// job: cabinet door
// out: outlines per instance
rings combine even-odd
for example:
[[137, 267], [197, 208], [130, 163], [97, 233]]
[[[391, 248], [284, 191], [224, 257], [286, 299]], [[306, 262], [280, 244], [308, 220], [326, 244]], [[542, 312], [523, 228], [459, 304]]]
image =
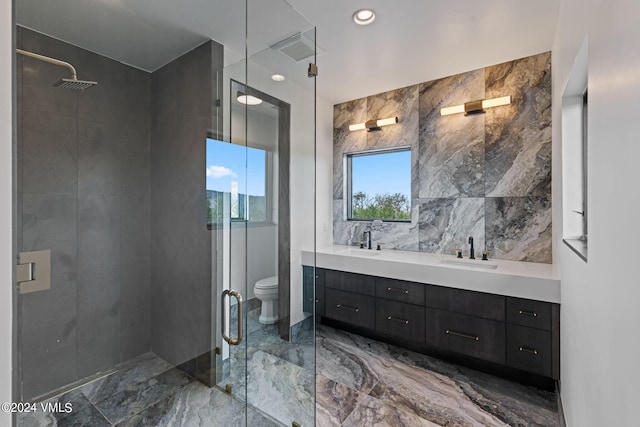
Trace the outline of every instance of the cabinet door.
[[426, 302], [426, 306], [442, 310], [466, 314], [472, 316], [500, 321], [505, 321], [505, 297], [503, 296], [472, 291], [449, 288], [438, 286], [429, 286], [427, 289]]
[[336, 290], [337, 289], [325, 288], [326, 303], [325, 312], [326, 317], [356, 326], [373, 330], [375, 327], [375, 299], [374, 297]]
[[325, 285], [326, 287], [360, 294], [374, 296], [375, 294], [375, 277], [353, 273], [330, 270], [325, 270]]
[[314, 267], [308, 266], [303, 266], [303, 311], [309, 313], [313, 313], [315, 305], [314, 289], [315, 281], [315, 271]]
[[377, 298], [383, 298], [390, 300], [409, 303], [421, 306], [424, 306], [425, 294], [425, 285], [418, 283], [408, 282], [394, 279], [382, 278], [378, 277], [375, 279], [376, 285], [375, 290]]
[[507, 322], [524, 326], [547, 330], [551, 330], [552, 322], [552, 304], [547, 302], [537, 301], [532, 300], [508, 297], [506, 302], [507, 316]]
[[313, 313], [314, 307], [316, 311], [316, 315], [324, 316], [324, 270], [320, 268], [316, 268], [309, 266], [303, 266], [303, 311]]
[[316, 268], [315, 287], [315, 292], [316, 316], [325, 316], [325, 307], [326, 303], [325, 298], [325, 270], [320, 268]]
[[502, 322], [433, 309], [426, 309], [426, 344], [449, 351], [501, 364], [505, 364], [505, 324]]
[[551, 332], [517, 325], [507, 324], [507, 365], [521, 370], [534, 373], [548, 377], [552, 377], [552, 371]]
[[415, 305], [381, 299], [376, 299], [376, 332], [383, 336], [393, 340], [402, 340], [408, 342], [422, 344], [425, 339], [425, 309]]

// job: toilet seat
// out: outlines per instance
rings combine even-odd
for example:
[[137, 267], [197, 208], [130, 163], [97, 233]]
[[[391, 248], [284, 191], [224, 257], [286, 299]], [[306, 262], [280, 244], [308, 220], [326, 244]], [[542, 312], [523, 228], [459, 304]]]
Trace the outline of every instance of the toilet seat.
[[255, 288], [262, 289], [268, 289], [277, 288], [278, 286], [278, 278], [277, 276], [273, 276], [271, 277], [265, 278], [257, 281], [255, 284]]

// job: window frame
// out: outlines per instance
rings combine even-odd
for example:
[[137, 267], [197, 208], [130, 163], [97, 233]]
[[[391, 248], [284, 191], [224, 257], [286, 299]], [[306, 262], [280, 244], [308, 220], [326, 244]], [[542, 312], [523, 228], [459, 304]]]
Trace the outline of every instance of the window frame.
[[[353, 152], [343, 154], [344, 185], [345, 215], [346, 221], [351, 221], [370, 222], [374, 220], [380, 220], [384, 222], [395, 223], [411, 223], [411, 218], [407, 219], [360, 218], [353, 218], [353, 203], [352, 199], [353, 193], [353, 183], [352, 174], [353, 170], [352, 163], [353, 158], [383, 154], [388, 154], [396, 152], [409, 152], [410, 158], [409, 171], [411, 180], [412, 173], [411, 168], [411, 164], [412, 146], [403, 146], [377, 149]], [[411, 216], [412, 208], [412, 201], [411, 194], [409, 194], [409, 211]]]
[[586, 86], [582, 96], [582, 108], [581, 112], [582, 118], [582, 182], [582, 231], [580, 238], [586, 242], [588, 237], [588, 86]]

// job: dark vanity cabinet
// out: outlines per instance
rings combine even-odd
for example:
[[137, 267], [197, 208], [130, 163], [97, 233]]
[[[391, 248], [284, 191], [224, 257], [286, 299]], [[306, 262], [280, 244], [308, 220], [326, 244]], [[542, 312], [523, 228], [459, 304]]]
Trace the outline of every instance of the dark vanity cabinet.
[[369, 284], [374, 279], [369, 276], [331, 270], [325, 270], [324, 275], [325, 297], [325, 305], [324, 309], [326, 317], [332, 319], [346, 323], [361, 328], [369, 328], [374, 324], [375, 308], [375, 288]]
[[303, 266], [303, 311], [309, 313], [313, 313], [315, 308], [317, 316], [321, 317], [325, 315], [324, 308], [325, 307], [324, 300], [324, 276], [325, 270], [316, 268], [309, 266]]
[[423, 344], [425, 335], [425, 310], [424, 306], [425, 292], [425, 286], [421, 284], [377, 277], [371, 283], [375, 285], [376, 307], [376, 313], [374, 326], [376, 333], [394, 343], [402, 342], [414, 344]]
[[551, 303], [399, 280], [318, 268], [315, 272], [316, 300], [316, 309], [321, 321], [332, 326], [364, 334], [391, 343], [427, 353], [470, 358], [521, 372], [557, 380], [559, 376], [559, 305]]
[[506, 302], [507, 314], [506, 334], [507, 340], [506, 364], [511, 367], [531, 372], [547, 377], [559, 379], [559, 305], [524, 299], [508, 297]]
[[505, 297], [491, 294], [434, 286], [429, 286], [429, 292], [427, 298], [427, 323], [431, 326], [427, 330], [427, 342], [434, 347], [461, 354], [501, 364], [505, 364], [505, 335], [504, 330], [505, 308]]

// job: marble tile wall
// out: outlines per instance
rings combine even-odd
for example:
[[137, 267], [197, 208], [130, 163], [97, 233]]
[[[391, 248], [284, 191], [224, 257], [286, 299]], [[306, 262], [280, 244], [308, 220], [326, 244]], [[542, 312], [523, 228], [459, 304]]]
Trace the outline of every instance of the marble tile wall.
[[[551, 262], [551, 57], [548, 52], [347, 102], [334, 106], [334, 180], [333, 184], [334, 222], [334, 243], [352, 245], [362, 240], [363, 231], [372, 225], [368, 222], [346, 220], [346, 214], [343, 166], [345, 154], [373, 149], [404, 146], [411, 146], [412, 170], [411, 194], [412, 204], [412, 221], [404, 223], [386, 223], [373, 229], [373, 241], [383, 241], [385, 248], [438, 253], [453, 253], [454, 248], [461, 247], [468, 253], [467, 237], [474, 236], [477, 250], [488, 248], [490, 258], [546, 263]], [[440, 108], [480, 99], [488, 99], [511, 94], [512, 105], [487, 109], [485, 114], [440, 116]], [[398, 116], [400, 121], [377, 132], [349, 131], [347, 125], [372, 119]]]
[[82, 92], [54, 88], [52, 84], [67, 74], [65, 69], [22, 56], [17, 59], [19, 168], [20, 174], [18, 189], [20, 251], [50, 249], [52, 254], [51, 290], [19, 296], [20, 373], [24, 400], [45, 393], [150, 350], [150, 308], [148, 302], [150, 237], [150, 75], [99, 55], [18, 26], [17, 31], [18, 47], [71, 62], [78, 69], [79, 78], [98, 81], [98, 85]]

